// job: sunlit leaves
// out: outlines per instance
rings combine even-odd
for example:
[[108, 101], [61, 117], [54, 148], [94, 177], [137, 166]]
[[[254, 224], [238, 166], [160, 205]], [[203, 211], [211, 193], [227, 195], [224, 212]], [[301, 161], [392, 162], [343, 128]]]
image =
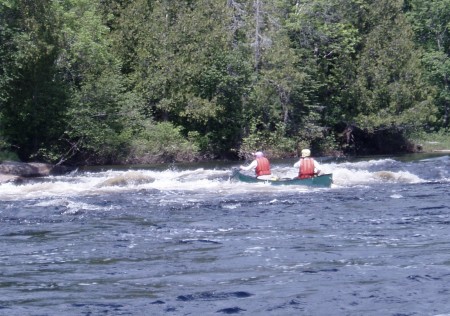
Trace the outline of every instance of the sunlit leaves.
[[[354, 95], [359, 98], [356, 102], [355, 120], [362, 128], [375, 129], [379, 127], [395, 125], [404, 127], [418, 126], [426, 123], [433, 112], [433, 108], [427, 100], [427, 88], [423, 81], [423, 70], [420, 63], [420, 50], [415, 46], [411, 29], [402, 12], [403, 1], [381, 1], [371, 6], [367, 17], [371, 22], [365, 38], [357, 71], [357, 78], [354, 88]], [[413, 109], [422, 115], [414, 118], [408, 109]]]
[[434, 86], [436, 93], [436, 104], [439, 108], [441, 119], [437, 121], [437, 126], [448, 127], [450, 123], [450, 23], [450, 0], [437, 0], [433, 1], [419, 0], [408, 0], [410, 8], [408, 15], [411, 23], [415, 32], [416, 40], [423, 46], [425, 51], [422, 60], [427, 72], [426, 77], [431, 85]]

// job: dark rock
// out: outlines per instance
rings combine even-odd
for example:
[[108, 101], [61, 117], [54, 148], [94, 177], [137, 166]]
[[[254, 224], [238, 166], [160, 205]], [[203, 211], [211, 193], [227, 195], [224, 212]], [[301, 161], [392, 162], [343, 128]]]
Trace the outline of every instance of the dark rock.
[[398, 127], [392, 126], [369, 131], [356, 126], [346, 125], [341, 134], [341, 145], [346, 155], [373, 155], [398, 154], [418, 152], [422, 149], [416, 146], [409, 141], [405, 135], [404, 130]]
[[63, 174], [71, 171], [71, 169], [67, 167], [61, 166], [56, 166], [51, 164], [41, 163], [28, 163], [9, 161], [5, 161], [0, 164], [0, 183], [17, 181], [19, 178], [38, 177], [46, 177], [44, 176]]

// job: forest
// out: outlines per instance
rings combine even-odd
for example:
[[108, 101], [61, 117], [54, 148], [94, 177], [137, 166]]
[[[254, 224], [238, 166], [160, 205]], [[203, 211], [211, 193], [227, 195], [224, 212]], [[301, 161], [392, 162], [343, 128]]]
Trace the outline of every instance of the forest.
[[450, 100], [450, 0], [95, 0], [0, 0], [0, 147], [3, 157], [14, 157], [23, 161], [39, 161], [60, 164], [135, 164], [244, 158], [252, 151], [263, 150], [272, 158], [295, 157], [302, 148], [310, 147], [315, 155], [385, 154], [420, 150], [410, 139], [419, 133], [448, 133]]

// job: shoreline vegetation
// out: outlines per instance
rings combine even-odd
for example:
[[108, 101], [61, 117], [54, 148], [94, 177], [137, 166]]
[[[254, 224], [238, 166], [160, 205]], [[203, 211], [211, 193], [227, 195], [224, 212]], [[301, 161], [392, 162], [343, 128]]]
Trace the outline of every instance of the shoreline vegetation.
[[411, 141], [419, 145], [421, 149], [421, 151], [426, 152], [433, 152], [450, 153], [450, 132], [437, 132], [435, 133], [419, 133], [411, 137]]
[[57, 166], [124, 165], [247, 159], [254, 150], [264, 151], [268, 157], [279, 159], [297, 157], [302, 148], [310, 148], [313, 155], [338, 157], [399, 154], [432, 150], [447, 150], [450, 124], [450, 99], [448, 74], [450, 70], [450, 33], [447, 26], [450, 8], [444, 0], [359, 0], [310, 0], [298, 2], [258, 0], [218, 1], [201, 0], [179, 1], [133, 1], [44, 0], [40, 1], [2, 1], [0, 8], [0, 160], [50, 163]]
[[[391, 133], [378, 135], [360, 133], [353, 131], [350, 142], [342, 140], [328, 143], [329, 147], [321, 146], [307, 146], [301, 147], [299, 143], [297, 148], [284, 150], [268, 144], [262, 145], [243, 146], [240, 152], [228, 157], [216, 157], [212, 155], [202, 155], [195, 146], [188, 145], [187, 141], [181, 138], [174, 141], [167, 141], [162, 143], [151, 151], [131, 151], [127, 154], [117, 153], [119, 159], [109, 164], [126, 165], [195, 162], [222, 160], [239, 161], [251, 157], [251, 153], [257, 150], [264, 151], [271, 159], [278, 159], [299, 157], [301, 149], [310, 147], [316, 156], [345, 157], [369, 155], [381, 155], [415, 153], [446, 153], [450, 151], [450, 132], [444, 131], [431, 133], [419, 132], [405, 137], [402, 133], [396, 134]], [[41, 163], [41, 164], [69, 166], [93, 166], [102, 164], [94, 162], [88, 163], [81, 161], [67, 164], [41, 160], [37, 161], [29, 160], [22, 160], [12, 151], [0, 149], [0, 164], [4, 161]]]
[[[74, 166], [54, 165], [54, 164], [42, 162], [21, 162], [14, 153], [5, 151], [0, 151], [0, 183], [8, 183], [6, 182], [20, 183], [28, 178], [43, 177], [67, 173], [73, 170], [78, 166], [90, 166], [81, 164]], [[420, 133], [412, 136], [401, 146], [396, 151], [389, 147], [390, 152], [383, 151], [377, 152], [367, 149], [361, 149], [361, 154], [369, 152], [369, 155], [386, 154], [426, 153], [446, 154], [450, 154], [450, 136], [446, 133], [438, 132], [440, 133]], [[213, 158], [206, 159], [205, 157], [195, 159], [195, 155], [191, 153], [187, 159], [179, 155], [175, 161], [173, 156], [169, 156], [171, 160], [167, 160], [161, 155], [157, 156], [153, 161], [150, 157], [145, 157], [140, 160], [139, 157], [135, 157], [136, 164], [152, 164], [178, 162], [176, 163], [209, 161], [216, 160]], [[324, 149], [320, 154], [326, 156], [343, 157], [347, 156], [349, 157], [357, 155], [349, 155], [335, 149], [334, 147]], [[296, 153], [288, 152], [282, 153], [277, 156], [271, 154], [269, 149], [268, 156], [275, 159], [297, 157]], [[234, 160], [238, 161], [249, 157], [250, 153], [247, 155], [229, 160]], [[128, 161], [121, 164], [134, 164]]]

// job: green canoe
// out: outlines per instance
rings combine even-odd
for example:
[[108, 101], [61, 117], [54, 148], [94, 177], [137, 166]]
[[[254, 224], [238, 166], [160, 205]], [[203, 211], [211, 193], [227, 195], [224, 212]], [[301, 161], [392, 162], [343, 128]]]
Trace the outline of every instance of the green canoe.
[[304, 186], [325, 187], [330, 187], [332, 183], [332, 174], [325, 174], [311, 178], [306, 179], [292, 178], [278, 178], [274, 177], [274, 178], [270, 180], [266, 180], [258, 179], [255, 177], [246, 175], [242, 173], [238, 170], [234, 170], [233, 177], [243, 182], [250, 183], [269, 183], [273, 185], [300, 185]]

